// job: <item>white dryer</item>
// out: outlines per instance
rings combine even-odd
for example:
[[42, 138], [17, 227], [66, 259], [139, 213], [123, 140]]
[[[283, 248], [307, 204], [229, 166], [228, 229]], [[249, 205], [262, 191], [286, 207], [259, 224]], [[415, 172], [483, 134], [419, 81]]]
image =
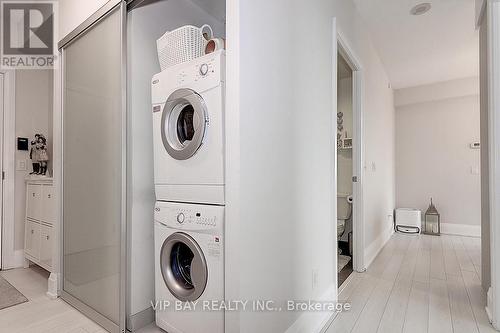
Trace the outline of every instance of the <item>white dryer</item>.
[[224, 94], [225, 52], [221, 50], [187, 62], [171, 67], [155, 75], [152, 80], [152, 97], [154, 152], [154, 171], [156, 200], [167, 201], [218, 204], [224, 204], [224, 114], [225, 98]]
[[169, 303], [168, 308], [156, 308], [156, 324], [170, 333], [224, 333], [224, 311], [209, 311], [203, 307], [213, 301], [220, 302], [224, 300], [224, 207], [220, 206], [157, 202], [155, 208], [155, 295], [157, 304]]

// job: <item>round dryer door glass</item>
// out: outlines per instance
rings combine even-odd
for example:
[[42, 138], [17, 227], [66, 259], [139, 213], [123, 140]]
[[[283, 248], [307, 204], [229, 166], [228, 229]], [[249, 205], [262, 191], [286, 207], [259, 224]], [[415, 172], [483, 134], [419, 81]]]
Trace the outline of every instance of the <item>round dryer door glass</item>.
[[184, 233], [175, 233], [168, 237], [164, 242], [161, 249], [160, 258], [160, 265], [163, 278], [166, 285], [172, 294], [178, 299], [182, 301], [193, 301], [199, 298], [203, 293], [207, 284], [208, 274], [208, 270], [205, 258], [201, 249], [194, 239], [190, 236]]
[[170, 95], [164, 108], [162, 116], [161, 129], [163, 143], [165, 148], [170, 156], [178, 160], [186, 160], [193, 156], [201, 146], [206, 133], [206, 127], [208, 123], [208, 115], [205, 104], [201, 96], [192, 90], [188, 89], [179, 89]]

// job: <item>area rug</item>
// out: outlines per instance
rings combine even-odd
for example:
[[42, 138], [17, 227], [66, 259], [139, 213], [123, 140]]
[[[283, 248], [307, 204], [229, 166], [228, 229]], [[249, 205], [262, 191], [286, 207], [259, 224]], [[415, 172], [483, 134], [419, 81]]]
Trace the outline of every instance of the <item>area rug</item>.
[[338, 268], [337, 272], [339, 272], [350, 262], [351, 258], [351, 257], [343, 255], [338, 255]]
[[0, 310], [6, 308], [23, 303], [29, 300], [6, 280], [0, 276]]

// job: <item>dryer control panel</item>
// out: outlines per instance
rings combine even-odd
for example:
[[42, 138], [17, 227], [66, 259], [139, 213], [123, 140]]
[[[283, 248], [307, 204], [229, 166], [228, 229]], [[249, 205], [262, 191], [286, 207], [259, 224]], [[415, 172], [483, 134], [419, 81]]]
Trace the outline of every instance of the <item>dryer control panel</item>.
[[203, 230], [222, 229], [223, 225], [224, 211], [224, 206], [218, 206], [175, 203], [161, 202], [157, 202], [155, 206], [155, 221], [172, 228], [190, 230]]
[[218, 71], [219, 64], [218, 63], [217, 58], [212, 57], [204, 59], [202, 63], [195, 63], [188, 67], [180, 71], [177, 75], [177, 84], [180, 85], [192, 83], [195, 83], [201, 80], [208, 80], [217, 75], [216, 70]]
[[176, 90], [182, 88], [186, 88], [191, 89], [199, 93], [221, 86], [225, 80], [225, 50], [220, 50], [195, 59], [191, 61], [173, 66], [153, 76], [152, 81], [152, 100], [153, 104], [164, 103], [170, 94]]

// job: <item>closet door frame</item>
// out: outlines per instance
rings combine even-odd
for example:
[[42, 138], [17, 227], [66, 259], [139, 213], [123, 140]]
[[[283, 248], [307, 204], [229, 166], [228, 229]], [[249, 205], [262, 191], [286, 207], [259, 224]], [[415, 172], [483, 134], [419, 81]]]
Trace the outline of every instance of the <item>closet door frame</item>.
[[[127, 58], [126, 32], [127, 0], [109, 0], [107, 3], [59, 42], [58, 46], [61, 56], [60, 83], [61, 81], [60, 92], [62, 109], [60, 122], [62, 126], [61, 145], [60, 149], [61, 153], [61, 182], [60, 186], [61, 200], [60, 216], [63, 217], [64, 197], [63, 191], [64, 187], [63, 182], [64, 177], [63, 173], [64, 153], [64, 132], [65, 84], [64, 80], [65, 76], [65, 48], [97, 24], [106, 18], [116, 10], [120, 11], [121, 61], [121, 105], [120, 107], [122, 115], [121, 132], [121, 139], [123, 143], [121, 147], [121, 200], [120, 233], [120, 252], [119, 311], [119, 321], [118, 325], [92, 308], [70, 294], [64, 291], [63, 283], [60, 284], [60, 293], [63, 299], [71, 305], [111, 333], [126, 333], [126, 269], [127, 264], [126, 255], [126, 248], [127, 234], [126, 230], [127, 208], [127, 162], [127, 131], [126, 78]], [[63, 220], [61, 219], [59, 234], [59, 260], [61, 277], [64, 273]], [[63, 281], [64, 277], [60, 279]]]

